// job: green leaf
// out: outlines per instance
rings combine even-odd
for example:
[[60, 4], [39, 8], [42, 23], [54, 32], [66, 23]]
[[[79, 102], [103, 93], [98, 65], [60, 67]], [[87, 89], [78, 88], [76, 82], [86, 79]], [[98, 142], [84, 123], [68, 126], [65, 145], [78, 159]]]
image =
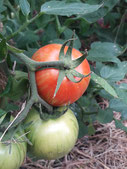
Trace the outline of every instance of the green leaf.
[[1, 32], [0, 34], [0, 39], [4, 39], [4, 38]]
[[97, 116], [97, 120], [101, 123], [105, 124], [106, 123], [110, 123], [113, 119], [113, 110], [111, 109], [101, 110], [101, 108], [98, 112]]
[[91, 135], [95, 134], [95, 130], [96, 131], [92, 123], [88, 125], [88, 134]]
[[116, 92], [112, 86], [104, 79], [93, 72], [92, 71], [91, 78], [94, 82], [98, 84], [108, 92], [108, 93], [117, 98], [118, 97]]
[[4, 39], [3, 38], [0, 42], [0, 61], [4, 60], [5, 58], [6, 60], [7, 55], [7, 51], [6, 40]]
[[5, 108], [6, 112], [18, 110], [19, 108], [19, 106], [12, 103], [8, 103], [10, 104], [7, 104]]
[[5, 16], [1, 15], [1, 13], [7, 9], [3, 4], [4, 4], [4, 0], [0, 0], [0, 20], [1, 19], [5, 18], [3, 17]]
[[82, 15], [86, 14], [91, 13], [98, 10], [101, 6], [102, 5], [91, 5], [84, 3], [67, 3], [63, 1], [51, 1], [44, 3], [41, 7], [41, 12], [45, 13], [46, 14], [54, 15], [69, 16], [67, 17], [74, 15]]
[[58, 91], [63, 80], [65, 76], [65, 71], [63, 70], [59, 70], [59, 73], [56, 87], [54, 94], [53, 98], [54, 97], [55, 97]]
[[19, 0], [19, 4], [21, 8], [22, 13], [26, 16], [29, 15], [30, 11], [30, 5], [28, 1], [26, 0]]
[[[5, 110], [1, 109], [0, 110], [0, 118], [7, 113]], [[0, 123], [1, 123], [1, 122], [0, 121]]]
[[34, 31], [28, 30], [22, 33], [17, 37], [16, 41], [20, 41], [20, 43], [17, 43], [17, 47], [20, 48], [26, 48], [24, 47], [28, 44], [34, 43], [39, 40], [39, 36], [34, 33]]
[[[67, 40], [72, 37], [73, 33], [73, 30], [72, 30], [68, 28], [66, 28], [64, 32], [63, 31], [64, 37], [66, 40]], [[75, 32], [75, 36], [74, 43], [73, 47], [77, 49], [81, 48], [81, 43], [79, 38], [77, 34]]]
[[123, 120], [127, 120], [127, 107], [126, 110], [121, 111], [121, 119]]
[[124, 72], [124, 68], [122, 63], [120, 67], [120, 64], [117, 65], [110, 65], [112, 66], [109, 65], [103, 66], [101, 70], [100, 69], [100, 73], [101, 77], [106, 78], [104, 79], [108, 80], [112, 82], [116, 82], [121, 80], [125, 77], [126, 73], [126, 69]]
[[21, 76], [23, 75], [20, 76], [16, 74], [15, 78], [14, 76], [12, 80], [12, 85], [10, 90], [8, 94], [7, 95], [10, 99], [16, 101], [14, 100], [19, 100], [26, 92], [28, 89], [27, 85], [28, 83], [28, 78], [27, 80], [26, 76]]
[[111, 106], [109, 107], [116, 111], [120, 112], [124, 110], [127, 110], [127, 104], [125, 103], [120, 99], [111, 99], [110, 102], [109, 106]]
[[78, 122], [79, 126], [79, 134], [78, 138], [82, 138], [84, 135], [88, 135], [88, 128], [81, 120], [81, 118]]
[[127, 127], [125, 127], [121, 120], [114, 119], [116, 128], [120, 129], [126, 132], [127, 132]]
[[93, 44], [92, 42], [91, 48], [88, 53], [88, 55], [87, 59], [91, 61], [107, 62], [113, 62], [117, 63], [120, 61], [115, 57], [117, 57], [122, 54], [122, 48], [118, 45], [113, 43], [107, 42], [94, 42]]
[[98, 9], [98, 10], [91, 13], [87, 14], [82, 17], [84, 19], [88, 22], [91, 23], [95, 22], [99, 19], [103, 17], [119, 2], [119, 0], [103, 0], [103, 4], [104, 2], [103, 7], [103, 8]]

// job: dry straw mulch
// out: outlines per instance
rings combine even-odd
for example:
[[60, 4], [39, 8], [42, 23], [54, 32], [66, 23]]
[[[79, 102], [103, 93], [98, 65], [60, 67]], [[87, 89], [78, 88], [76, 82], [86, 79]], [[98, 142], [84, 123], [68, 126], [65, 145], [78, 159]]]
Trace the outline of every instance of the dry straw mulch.
[[[21, 168], [22, 169], [127, 169], [127, 134], [121, 130], [115, 128], [114, 122], [112, 122], [104, 125], [96, 123], [95, 125], [96, 129], [96, 134], [93, 136], [85, 136], [81, 139], [78, 140], [77, 143], [73, 149], [68, 155], [63, 158], [59, 160], [53, 161], [55, 160], [49, 161], [41, 160], [34, 162], [31, 159], [27, 158], [25, 163], [24, 164]], [[116, 113], [115, 116], [119, 116], [119, 113]]]

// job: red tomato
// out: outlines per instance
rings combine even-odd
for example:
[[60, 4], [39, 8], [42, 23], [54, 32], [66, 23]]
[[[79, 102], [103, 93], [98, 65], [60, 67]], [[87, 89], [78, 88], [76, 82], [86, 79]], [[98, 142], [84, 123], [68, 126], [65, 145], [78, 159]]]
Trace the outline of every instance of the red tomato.
[[[83, 94], [87, 88], [90, 80], [90, 76], [87, 77], [82, 79], [79, 83], [75, 83], [71, 81], [66, 77], [64, 78], [60, 87], [55, 97], [53, 97], [56, 88], [59, 71], [58, 69], [52, 68], [48, 68], [46, 69], [37, 71], [36, 74], [36, 82], [39, 95], [47, 102], [52, 105], [55, 106], [61, 106], [70, 104], [74, 102], [80, 98]], [[59, 59], [59, 53], [62, 45], [60, 44], [50, 44], [43, 47], [36, 51], [32, 57], [33, 60], [41, 62], [52, 61], [58, 61]], [[90, 67], [88, 62], [86, 59], [75, 69], [79, 72], [85, 75], [89, 74], [90, 72]], [[72, 53], [72, 59], [75, 59], [83, 55], [82, 54], [80, 51], [79, 51], [73, 48]], [[65, 52], [66, 52], [68, 48], [66, 45], [64, 53]], [[80, 79], [76, 77], [77, 81], [78, 80]]]

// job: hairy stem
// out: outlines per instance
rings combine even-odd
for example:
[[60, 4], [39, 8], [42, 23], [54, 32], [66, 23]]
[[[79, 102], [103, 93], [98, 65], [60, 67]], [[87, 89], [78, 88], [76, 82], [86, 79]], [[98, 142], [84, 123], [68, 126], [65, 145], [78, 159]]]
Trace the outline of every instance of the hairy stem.
[[48, 67], [52, 68], [51, 67], [55, 68], [66, 67], [64, 61], [54, 61], [50, 62], [52, 61], [48, 62], [38, 62], [33, 60], [25, 55], [26, 54], [20, 53], [14, 53], [14, 55], [18, 58], [26, 65], [29, 70], [34, 71], [35, 71], [42, 68], [50, 68]]

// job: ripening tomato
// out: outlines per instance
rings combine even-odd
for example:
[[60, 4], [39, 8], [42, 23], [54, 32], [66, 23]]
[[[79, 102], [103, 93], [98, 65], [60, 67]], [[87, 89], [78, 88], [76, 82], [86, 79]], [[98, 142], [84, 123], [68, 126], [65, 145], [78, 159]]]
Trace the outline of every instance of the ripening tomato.
[[[54, 98], [54, 93], [56, 88], [59, 71], [58, 69], [52, 68], [48, 68], [46, 69], [37, 71], [36, 74], [36, 81], [37, 87], [39, 94], [45, 101], [54, 106], [61, 106], [70, 104], [74, 102], [80, 98], [83, 94], [87, 88], [90, 80], [90, 76], [87, 77], [82, 79], [79, 83], [75, 83], [71, 81], [66, 77], [65, 76], [60, 87], [55, 97]], [[33, 60], [41, 62], [50, 61], [58, 61], [59, 59], [59, 53], [62, 45], [60, 44], [50, 44], [43, 47], [36, 51], [32, 57]], [[81, 74], [86, 75], [90, 73], [90, 67], [88, 62], [86, 59], [74, 70], [76, 70], [81, 73]], [[74, 48], [73, 47], [72, 54], [72, 59], [75, 59], [83, 55], [82, 54], [82, 53]], [[66, 52], [68, 48], [66, 45], [64, 52], [66, 53]], [[78, 80], [80, 79], [78, 78], [77, 78]]]
[[[30, 141], [32, 144], [33, 145], [28, 147], [30, 152], [36, 157], [39, 158], [47, 159], [48, 160], [57, 159], [62, 157], [71, 151], [71, 150], [74, 146], [77, 140], [79, 128], [77, 120], [75, 116], [71, 110], [69, 109], [62, 115], [60, 117], [51, 119], [45, 120], [40, 119], [39, 113], [34, 109], [32, 108], [29, 113], [27, 117], [24, 122], [26, 124], [30, 124], [31, 121], [32, 123], [26, 129], [27, 133], [28, 132], [27, 136]], [[63, 107], [61, 107], [60, 106], [59, 111], [63, 111]]]

